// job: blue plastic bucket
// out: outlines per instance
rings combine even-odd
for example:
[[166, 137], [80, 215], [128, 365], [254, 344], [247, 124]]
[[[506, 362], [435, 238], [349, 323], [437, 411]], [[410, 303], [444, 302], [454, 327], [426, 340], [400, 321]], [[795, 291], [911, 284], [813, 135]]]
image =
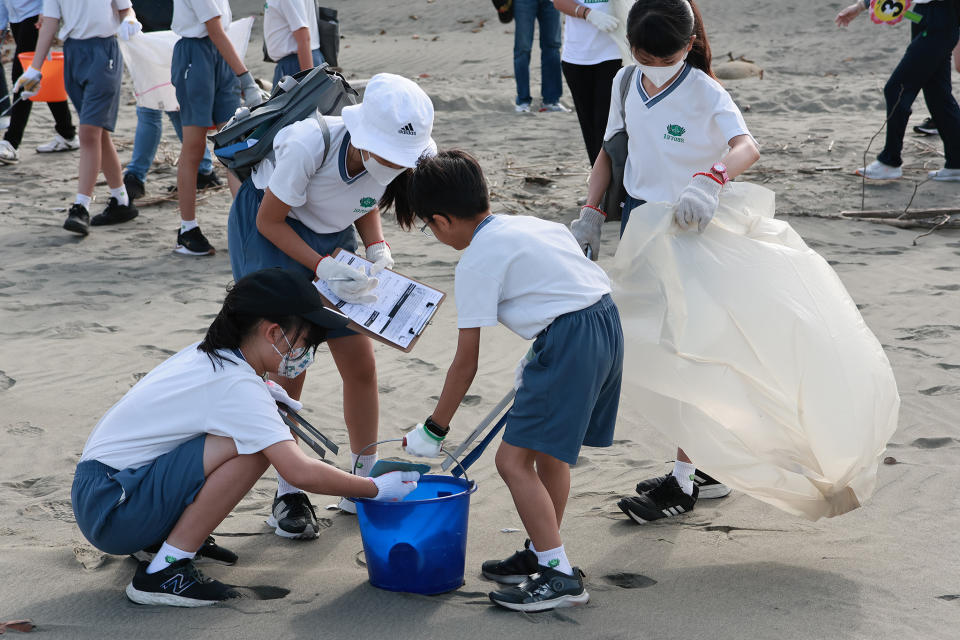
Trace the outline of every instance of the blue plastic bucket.
[[370, 583], [382, 589], [423, 594], [438, 594], [459, 588], [464, 582], [464, 576], [470, 497], [477, 487], [475, 482], [449, 476], [427, 475], [421, 477], [417, 488], [401, 502], [386, 502], [364, 499], [356, 499], [357, 513]]

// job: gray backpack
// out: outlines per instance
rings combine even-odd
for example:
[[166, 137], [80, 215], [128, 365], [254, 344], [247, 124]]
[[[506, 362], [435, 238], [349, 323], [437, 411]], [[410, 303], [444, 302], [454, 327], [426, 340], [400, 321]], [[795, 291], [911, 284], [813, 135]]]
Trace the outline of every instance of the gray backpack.
[[[616, 133], [611, 139], [604, 142], [602, 147], [609, 157], [611, 162], [611, 177], [609, 185], [601, 203], [601, 209], [607, 214], [606, 221], [619, 221], [622, 216], [622, 210], [627, 194], [624, 185], [624, 176], [625, 164], [628, 152], [628, 136], [624, 125], [624, 129]], [[623, 75], [620, 83], [621, 117], [625, 124], [625, 102], [637, 70], [636, 66], [632, 64]]]

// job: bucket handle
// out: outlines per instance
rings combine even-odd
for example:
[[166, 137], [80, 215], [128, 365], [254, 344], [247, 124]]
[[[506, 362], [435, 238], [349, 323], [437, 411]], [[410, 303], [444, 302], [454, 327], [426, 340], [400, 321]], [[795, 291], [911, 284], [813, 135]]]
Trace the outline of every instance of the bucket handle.
[[[457, 458], [441, 447], [440, 451], [448, 457], [454, 463], [459, 467], [463, 474], [464, 478], [468, 483], [472, 483], [467, 474], [465, 469]], [[392, 442], [402, 442], [404, 438], [391, 438], [373, 442], [362, 448], [358, 455], [362, 455], [365, 451], [371, 447], [382, 444]], [[350, 474], [356, 475], [357, 464], [359, 463], [359, 456], [353, 467]]]

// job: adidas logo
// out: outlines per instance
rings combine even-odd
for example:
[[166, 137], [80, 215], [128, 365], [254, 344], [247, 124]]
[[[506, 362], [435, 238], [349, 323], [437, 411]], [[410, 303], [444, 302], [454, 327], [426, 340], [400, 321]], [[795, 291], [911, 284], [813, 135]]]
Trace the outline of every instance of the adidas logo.
[[417, 135], [411, 123], [407, 123], [405, 126], [398, 130], [398, 133], [405, 135]]

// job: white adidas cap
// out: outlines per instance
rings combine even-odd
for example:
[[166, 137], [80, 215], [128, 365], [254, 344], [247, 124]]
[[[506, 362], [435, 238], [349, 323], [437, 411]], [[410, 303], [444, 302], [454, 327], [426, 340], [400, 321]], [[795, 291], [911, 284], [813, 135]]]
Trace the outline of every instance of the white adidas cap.
[[362, 104], [344, 107], [341, 116], [351, 138], [351, 144], [356, 148], [371, 152], [393, 163], [406, 167], [414, 167], [423, 153], [436, 153], [436, 145], [431, 137], [434, 114], [432, 102], [425, 92], [413, 81], [395, 74], [382, 73], [373, 76], [367, 84]]

